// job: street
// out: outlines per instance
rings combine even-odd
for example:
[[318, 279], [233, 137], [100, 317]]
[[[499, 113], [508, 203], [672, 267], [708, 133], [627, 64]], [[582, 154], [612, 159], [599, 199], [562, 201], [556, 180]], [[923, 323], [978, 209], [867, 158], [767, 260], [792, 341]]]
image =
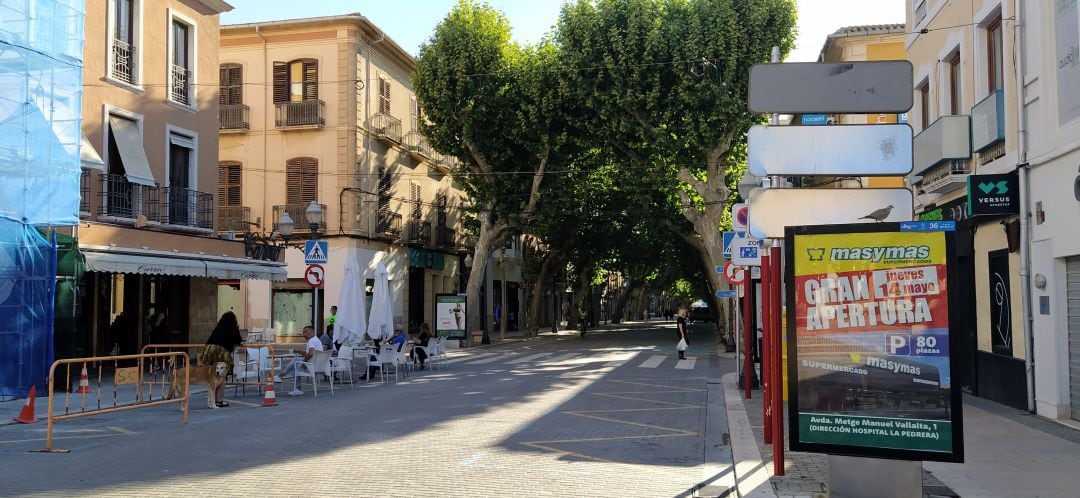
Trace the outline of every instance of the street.
[[725, 450], [727, 426], [718, 377], [734, 368], [734, 360], [717, 358], [712, 324], [693, 324], [688, 360], [676, 361], [674, 323], [655, 322], [590, 331], [584, 338], [568, 333], [453, 353], [445, 370], [413, 372], [409, 379], [338, 388], [334, 397], [324, 390], [314, 399], [310, 387], [302, 398], [290, 398], [278, 384], [278, 407], [262, 408], [252, 389], [234, 400], [231, 390], [226, 394], [232, 407], [208, 410], [197, 393], [193, 398], [190, 424], [184, 425], [176, 406], [158, 407], [60, 422], [56, 427], [56, 447], [72, 450], [69, 454], [30, 453], [43, 445], [45, 424], [0, 427], [0, 479], [3, 495], [152, 495], [517, 496], [690, 496], [730, 464], [731, 452]]

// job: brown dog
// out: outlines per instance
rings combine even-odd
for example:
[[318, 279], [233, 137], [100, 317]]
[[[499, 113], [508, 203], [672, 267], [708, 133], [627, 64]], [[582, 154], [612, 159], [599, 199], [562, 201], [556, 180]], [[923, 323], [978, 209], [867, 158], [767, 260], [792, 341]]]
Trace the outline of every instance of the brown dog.
[[217, 387], [225, 382], [225, 378], [228, 371], [228, 365], [224, 362], [217, 362], [216, 364], [210, 365], [199, 365], [192, 367], [186, 367], [175, 370], [175, 374], [174, 381], [171, 383], [167, 399], [173, 399], [179, 395], [185, 395], [188, 393], [183, 392], [183, 380], [186, 369], [190, 369], [190, 384], [204, 384], [208, 386], [208, 406], [212, 409], [217, 409], [215, 395]]

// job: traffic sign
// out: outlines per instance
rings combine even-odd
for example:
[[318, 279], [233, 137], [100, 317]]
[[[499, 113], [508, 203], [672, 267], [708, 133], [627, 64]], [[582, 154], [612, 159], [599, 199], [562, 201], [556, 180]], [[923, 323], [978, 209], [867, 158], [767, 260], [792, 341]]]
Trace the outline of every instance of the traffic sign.
[[811, 126], [824, 125], [828, 124], [828, 119], [827, 115], [823, 114], [803, 114], [801, 117], [801, 124], [805, 126]]
[[914, 96], [910, 86], [913, 79], [913, 65], [906, 60], [828, 63], [774, 63], [753, 65], [750, 72], [748, 108], [755, 113], [815, 114], [850, 113], [858, 114], [903, 113], [912, 108]]
[[755, 238], [783, 238], [785, 226], [869, 223], [880, 221], [900, 222], [913, 220], [913, 193], [906, 188], [822, 189], [758, 189], [751, 198], [750, 205], [755, 215], [750, 219], [749, 234]]
[[323, 284], [325, 276], [325, 268], [317, 264], [312, 264], [307, 267], [305, 271], [304, 277], [309, 286], [313, 288], [319, 287]]
[[734, 265], [730, 260], [725, 264], [724, 271], [725, 269], [724, 275], [729, 284], [735, 285], [741, 283], [745, 275], [744, 271], [740, 266]]
[[811, 126], [752, 126], [748, 133], [748, 169], [755, 176], [783, 175], [798, 176], [822, 175], [837, 176], [903, 176], [911, 173], [913, 163], [912, 128], [905, 124], [883, 124], [879, 125]]
[[723, 251], [722, 256], [726, 258], [731, 258], [731, 249], [733, 241], [739, 238], [745, 238], [747, 234], [738, 232], [724, 231], [723, 234]]
[[732, 290], [719, 290], [715, 291], [715, 296], [718, 298], [736, 298], [738, 293], [734, 289]]
[[744, 233], [746, 232], [749, 218], [749, 211], [747, 203], [736, 203], [731, 207], [732, 231]]
[[733, 241], [731, 248], [731, 260], [735, 265], [744, 266], [760, 266], [761, 262], [762, 242], [761, 240], [745, 238], [738, 238]]
[[328, 241], [321, 241], [307, 240], [305, 243], [305, 248], [304, 252], [305, 256], [305, 264], [323, 264], [328, 263]]

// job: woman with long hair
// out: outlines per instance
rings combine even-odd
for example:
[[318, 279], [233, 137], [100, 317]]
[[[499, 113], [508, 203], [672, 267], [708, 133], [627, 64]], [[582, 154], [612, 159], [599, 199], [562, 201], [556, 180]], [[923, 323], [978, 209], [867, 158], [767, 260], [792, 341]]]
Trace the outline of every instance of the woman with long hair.
[[[227, 376], [233, 372], [232, 355], [235, 348], [243, 342], [239, 329], [237, 318], [233, 312], [229, 311], [222, 315], [206, 342], [206, 347], [198, 356], [198, 365], [212, 365], [218, 362], [223, 362], [228, 365]], [[230, 405], [224, 400], [224, 382], [216, 387], [216, 403], [218, 407], [226, 407]]]

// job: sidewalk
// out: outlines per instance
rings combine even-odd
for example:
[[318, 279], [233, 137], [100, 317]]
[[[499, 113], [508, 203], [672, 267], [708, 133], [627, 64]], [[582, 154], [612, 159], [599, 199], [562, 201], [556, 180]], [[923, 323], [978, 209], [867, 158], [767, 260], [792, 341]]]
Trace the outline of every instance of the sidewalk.
[[[1080, 431], [1037, 416], [983, 399], [964, 395], [965, 464], [924, 462], [923, 489], [925, 497], [1051, 497], [1076, 496], [1080, 487]], [[752, 400], [743, 400], [734, 374], [726, 374], [723, 379], [725, 399], [728, 403], [728, 417], [740, 496], [765, 496], [815, 498], [828, 496], [828, 460], [826, 455], [785, 451], [786, 476], [772, 476], [772, 446], [763, 443], [760, 391], [754, 391]], [[731, 416], [735, 408], [741, 408], [742, 416]]]

